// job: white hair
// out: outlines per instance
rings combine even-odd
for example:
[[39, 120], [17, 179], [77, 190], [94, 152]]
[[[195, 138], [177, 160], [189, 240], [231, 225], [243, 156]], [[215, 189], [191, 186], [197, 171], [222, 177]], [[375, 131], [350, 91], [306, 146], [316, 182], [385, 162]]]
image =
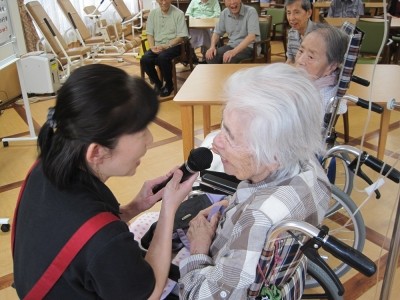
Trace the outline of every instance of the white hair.
[[320, 100], [320, 94], [313, 84], [302, 70], [283, 63], [276, 63], [266, 66], [254, 67], [242, 70], [232, 75], [228, 80], [225, 87], [225, 96], [227, 100], [225, 108], [226, 112], [231, 111], [239, 112], [243, 117], [243, 125], [248, 127], [247, 143], [256, 160], [257, 166], [279, 164], [279, 172], [282, 176], [295, 168], [299, 163], [314, 158], [318, 154], [322, 154], [324, 147], [323, 137], [321, 132], [323, 120], [322, 104]]

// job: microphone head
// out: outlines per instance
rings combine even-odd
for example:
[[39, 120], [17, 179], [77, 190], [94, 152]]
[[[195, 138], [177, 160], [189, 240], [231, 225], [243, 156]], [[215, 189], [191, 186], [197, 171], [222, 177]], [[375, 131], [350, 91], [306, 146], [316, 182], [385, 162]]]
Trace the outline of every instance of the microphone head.
[[205, 147], [198, 147], [200, 148], [192, 149], [190, 152], [187, 162], [187, 167], [191, 170], [195, 172], [202, 171], [206, 169], [210, 168], [213, 159], [213, 155], [210, 149], [209, 149]]

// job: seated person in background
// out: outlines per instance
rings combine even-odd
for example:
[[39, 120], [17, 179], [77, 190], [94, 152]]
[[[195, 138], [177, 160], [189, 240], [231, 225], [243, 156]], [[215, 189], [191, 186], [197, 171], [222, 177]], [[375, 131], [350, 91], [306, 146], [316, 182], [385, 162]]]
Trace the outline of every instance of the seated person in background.
[[400, 17], [400, 0], [391, 0], [388, 6], [388, 13], [392, 16]]
[[[324, 150], [324, 144], [321, 137], [322, 107], [319, 94], [314, 85], [300, 70], [287, 64], [278, 63], [267, 66], [250, 68], [237, 72], [229, 78], [225, 87], [226, 106], [223, 112], [223, 120], [220, 131], [213, 141], [212, 150], [221, 157], [225, 172], [241, 180], [236, 193], [231, 197], [220, 219], [215, 215], [208, 221], [209, 209], [203, 210], [191, 221], [187, 236], [190, 242], [190, 256], [180, 262], [180, 299], [224, 299], [223, 295], [230, 299], [247, 299], [249, 288], [256, 279], [259, 260], [269, 231], [275, 223], [285, 219], [304, 220], [316, 226], [321, 222], [327, 209], [330, 196], [330, 183], [315, 156]], [[288, 269], [277, 266], [276, 272], [278, 281], [290, 272], [288, 282], [281, 282], [278, 287], [285, 294], [281, 287], [286, 284], [295, 284], [297, 288], [291, 290], [289, 295], [282, 295], [282, 299], [299, 299], [303, 290], [302, 273], [304, 276], [305, 260], [303, 257]], [[274, 285], [275, 281], [265, 283]]]
[[[146, 30], [148, 42], [150, 49], [144, 53], [140, 61], [141, 66], [150, 79], [154, 84], [154, 88], [157, 94], [163, 97], [169, 96], [173, 91], [172, 68], [172, 59], [180, 55], [181, 51], [180, 43], [188, 36], [188, 32], [184, 14], [183, 12], [171, 4], [172, 0], [157, 0], [159, 8], [151, 10], [146, 25]], [[159, 79], [155, 66], [158, 65], [165, 84]]]
[[[340, 72], [340, 68], [343, 62], [345, 54], [347, 50], [349, 40], [349, 36], [343, 31], [327, 24], [319, 23], [315, 25], [314, 30], [308, 33], [304, 38], [296, 55], [295, 66], [305, 70], [318, 89], [323, 100], [323, 112], [325, 113], [329, 101], [332, 97], [336, 96], [337, 90], [338, 77]], [[338, 113], [345, 113], [347, 109], [346, 103], [342, 100]]]
[[294, 63], [296, 54], [299, 48], [303, 38], [306, 34], [312, 30], [315, 24], [310, 19], [312, 12], [311, 5], [309, 0], [286, 0], [285, 3], [286, 14], [288, 22], [291, 28], [288, 32], [287, 41], [287, 50], [286, 55], [287, 59], [287, 63]]
[[327, 16], [330, 17], [356, 18], [362, 15], [364, 15], [364, 5], [362, 0], [332, 0], [331, 4], [329, 8]]
[[[240, 0], [225, 0], [225, 4], [226, 8], [222, 11], [218, 22], [214, 30], [211, 40], [211, 45], [206, 54], [207, 63], [217, 64], [224, 63], [237, 63], [244, 59], [251, 58], [253, 49], [252, 46], [253, 42], [260, 40], [260, 31], [258, 14], [255, 8], [242, 4]], [[227, 44], [217, 48], [221, 38], [226, 32], [228, 36], [228, 42]]]
[[[220, 5], [218, 0], [194, 0], [190, 2], [185, 14], [193, 18], [198, 18], [202, 19], [209, 18], [218, 18], [221, 12]], [[201, 52], [203, 56], [203, 62], [205, 59], [205, 54], [206, 50], [210, 47], [211, 41], [211, 30], [207, 29], [203, 29], [191, 28], [189, 32], [191, 38], [190, 42], [194, 50], [201, 47]], [[197, 56], [194, 54], [194, 63], [198, 62]]]
[[[122, 206], [105, 183], [110, 177], [133, 176], [152, 141], [152, 135], [148, 127], [156, 116], [159, 106], [158, 98], [150, 86], [140, 78], [130, 76], [120, 69], [102, 64], [92, 64], [76, 69], [58, 92], [55, 107], [50, 109], [46, 121], [41, 128], [38, 137], [39, 158], [26, 180], [15, 215], [13, 232], [15, 236], [13, 251], [15, 288], [20, 299], [25, 299], [34, 285], [42, 292], [46, 283], [35, 285], [44, 272], [69, 239], [87, 221], [100, 213], [114, 214], [116, 220], [101, 228], [80, 250], [46, 295], [31, 295], [30, 299], [80, 299], [160, 299], [170, 267], [171, 253], [164, 250], [172, 247], [171, 237], [175, 213], [180, 203], [191, 189], [195, 176], [181, 184], [182, 171], [176, 170], [171, 180], [163, 190], [153, 195], [152, 188], [167, 179], [168, 175], [146, 181], [138, 194]], [[157, 236], [145, 256], [130, 232], [126, 223], [155, 204], [162, 198], [159, 222], [163, 223], [155, 229]], [[83, 234], [77, 234], [83, 240]]]

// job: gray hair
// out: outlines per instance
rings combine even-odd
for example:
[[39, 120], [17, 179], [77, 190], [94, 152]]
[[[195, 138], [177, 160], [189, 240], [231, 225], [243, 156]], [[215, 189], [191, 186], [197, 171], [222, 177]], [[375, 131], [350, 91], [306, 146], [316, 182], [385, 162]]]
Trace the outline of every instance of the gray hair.
[[315, 158], [315, 154], [322, 154], [324, 146], [321, 132], [323, 111], [319, 93], [313, 84], [307, 77], [304, 71], [283, 63], [276, 63], [270, 65], [250, 68], [237, 72], [228, 79], [225, 88], [225, 94], [227, 101], [225, 108], [225, 112], [238, 111], [243, 118], [243, 125], [248, 126], [247, 130], [248, 134], [246, 142], [250, 152], [254, 155], [257, 166], [279, 164], [278, 178], [290, 172], [300, 163]]
[[312, 9], [311, 6], [311, 1], [309, 0], [285, 0], [284, 7], [286, 8], [287, 6], [292, 4], [298, 1], [301, 1], [301, 5], [302, 9], [305, 9], [303, 10], [308, 11]]
[[312, 32], [320, 35], [325, 42], [327, 50], [326, 54], [327, 58], [329, 64], [335, 63], [342, 64], [344, 59], [344, 56], [347, 50], [349, 41], [349, 35], [343, 31], [339, 29], [328, 24], [322, 23], [316, 23], [312, 31], [307, 34]]

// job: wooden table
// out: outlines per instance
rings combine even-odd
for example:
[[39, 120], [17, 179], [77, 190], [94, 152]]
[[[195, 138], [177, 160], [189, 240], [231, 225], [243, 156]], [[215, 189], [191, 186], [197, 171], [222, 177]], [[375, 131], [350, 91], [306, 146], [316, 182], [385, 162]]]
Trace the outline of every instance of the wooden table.
[[325, 22], [330, 25], [336, 27], [341, 27], [345, 21], [350, 22], [350, 23], [355, 25], [357, 21], [357, 18], [338, 18], [326, 17], [325, 19], [324, 17], [324, 22]]
[[[221, 105], [225, 103], [222, 97], [223, 86], [227, 78], [235, 72], [241, 69], [257, 66], [257, 64], [217, 64], [215, 65], [198, 65], [190, 75], [174, 98], [175, 103], [180, 104], [182, 129], [183, 148], [184, 160], [188, 157], [190, 150], [194, 148], [194, 105], [201, 105], [203, 108], [203, 120], [204, 136], [210, 132], [210, 105]], [[400, 90], [398, 87], [400, 75], [400, 65], [377, 65], [374, 78], [372, 79], [373, 65], [357, 65], [354, 74], [370, 81], [371, 83], [370, 87], [365, 87], [352, 82], [347, 93], [365, 99], [369, 99], [370, 88], [372, 88], [372, 101], [383, 106], [384, 110], [381, 116], [381, 120], [380, 124], [377, 157], [383, 160], [389, 126], [391, 111], [386, 108], [387, 102], [394, 98], [399, 102], [400, 96]]]
[[[331, 1], [318, 1], [314, 3], [313, 2], [313, 7], [312, 20], [315, 22], [319, 22], [319, 17], [320, 11], [321, 9], [325, 9], [330, 7]], [[381, 2], [365, 2], [364, 5], [365, 8], [384, 8], [384, 4], [383, 1]]]
[[[341, 27], [342, 24], [346, 21], [351, 22], [349, 23], [355, 24], [358, 20], [358, 18], [340, 18], [326, 17], [325, 16], [324, 21], [330, 25], [337, 27]], [[400, 18], [398, 17], [392, 17], [391, 19], [390, 28], [393, 29], [399, 29], [400, 27]], [[374, 21], [378, 22], [382, 22], [382, 19], [378, 18], [377, 19], [371, 18], [366, 19], [369, 21], [375, 22]]]
[[399, 29], [400, 27], [400, 18], [398, 17], [393, 17], [392, 15], [390, 28], [393, 29]]
[[194, 18], [190, 17], [189, 20], [189, 28], [208, 29], [213, 29], [217, 23], [219, 19], [220, 18]]
[[313, 4], [312, 20], [315, 22], [319, 22], [319, 18], [320, 10], [323, 9], [329, 8], [331, 3], [330, 1], [318, 1], [314, 3]]
[[376, 68], [374, 78], [372, 77], [374, 65], [364, 64], [356, 65], [354, 74], [371, 82], [370, 87], [365, 87], [352, 82], [347, 93], [367, 100], [370, 98], [370, 90], [372, 86], [371, 100], [376, 103], [381, 105], [384, 110], [381, 117], [379, 132], [379, 137], [377, 155], [378, 159], [383, 159], [389, 127], [391, 111], [387, 109], [387, 102], [394, 98], [399, 102], [400, 96], [399, 82], [400, 74], [400, 65], [376, 65]]
[[182, 130], [183, 150], [184, 160], [188, 157], [190, 150], [194, 148], [194, 105], [201, 105], [203, 108], [203, 119], [204, 137], [210, 132], [210, 105], [221, 105], [225, 103], [222, 97], [223, 86], [227, 78], [235, 72], [241, 69], [258, 66], [255, 64], [215, 64], [201, 65], [196, 66], [178, 92], [172, 101], [180, 105]]

